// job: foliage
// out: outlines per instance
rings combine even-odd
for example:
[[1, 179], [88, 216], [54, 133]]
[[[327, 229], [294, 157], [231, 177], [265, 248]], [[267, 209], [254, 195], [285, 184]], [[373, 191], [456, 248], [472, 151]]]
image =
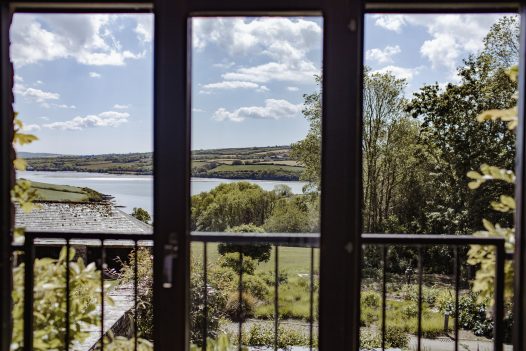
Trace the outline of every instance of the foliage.
[[[504, 168], [513, 168], [515, 149], [515, 134], [509, 131], [510, 124], [502, 123], [501, 119], [512, 123], [512, 114], [515, 106], [516, 84], [510, 77], [508, 71], [502, 64], [504, 58], [492, 53], [496, 50], [507, 55], [506, 60], [516, 60], [515, 51], [506, 49], [516, 44], [497, 41], [508, 36], [503, 34], [517, 31], [517, 21], [501, 20], [488, 33], [484, 42], [486, 47], [478, 55], [468, 57], [457, 72], [460, 78], [459, 83], [451, 83], [442, 88], [437, 84], [423, 86], [407, 106], [407, 110], [415, 117], [422, 121], [420, 139], [423, 146], [422, 154], [435, 162], [430, 172], [434, 186], [427, 195], [427, 200], [423, 210], [426, 216], [428, 232], [458, 234], [468, 234], [480, 228], [483, 218], [493, 221], [499, 219], [504, 224], [509, 224], [513, 220], [511, 215], [498, 215], [489, 210], [484, 204], [494, 200], [502, 194], [512, 194], [513, 186], [504, 182], [484, 184], [484, 192], [471, 192], [467, 187], [469, 180], [464, 176], [471, 170], [490, 161]], [[488, 120], [488, 123], [478, 123], [477, 119]], [[495, 110], [503, 110], [498, 117]]]
[[[309, 182], [304, 190], [318, 193], [321, 189], [321, 118], [322, 110], [321, 106], [322, 98], [320, 90], [311, 94], [304, 94], [304, 108], [302, 112], [305, 117], [309, 122], [310, 127], [308, 133], [304, 139], [291, 145], [291, 157], [297, 160], [305, 167], [300, 179]], [[315, 78], [318, 85], [321, 89], [322, 81], [322, 76], [316, 76]]]
[[253, 295], [248, 292], [243, 291], [241, 295], [237, 292], [233, 292], [228, 295], [225, 307], [225, 312], [228, 317], [234, 322], [243, 321], [254, 316], [255, 308], [257, 300]]
[[294, 196], [296, 197], [282, 198], [277, 200], [271, 214], [266, 220], [264, 226], [265, 230], [269, 232], [288, 233], [294, 233], [311, 232], [317, 224], [317, 221], [313, 223], [312, 219], [317, 220], [319, 217], [317, 202], [309, 201], [309, 198], [302, 196]]
[[[21, 179], [16, 181], [11, 192], [11, 199], [13, 203], [18, 203], [24, 212], [29, 212], [35, 207], [34, 202], [37, 198], [37, 195], [35, 190], [31, 188], [31, 182], [27, 180]], [[13, 144], [22, 146], [23, 145], [29, 144], [39, 139], [37, 137], [31, 134], [22, 133], [23, 128], [23, 124], [21, 120], [17, 118], [17, 114], [15, 114], [14, 123], [15, 126], [13, 140]], [[20, 158], [16, 158], [13, 162], [13, 166], [15, 170], [22, 171], [26, 169], [26, 161]]]
[[137, 219], [147, 224], [151, 221], [151, 217], [149, 213], [147, 211], [142, 208], [136, 208], [134, 207], [131, 215]]
[[[218, 246], [218, 251], [221, 255], [225, 255], [228, 253], [241, 253], [245, 256], [247, 256], [259, 262], [266, 262], [270, 259], [271, 245], [269, 244], [260, 244], [244, 245], [224, 243], [220, 243]], [[254, 225], [250, 223], [236, 226], [231, 228], [227, 228], [227, 232], [238, 233], [264, 233], [263, 228]]]
[[257, 185], [246, 182], [232, 182], [234, 183], [222, 184], [208, 192], [204, 192], [197, 195], [192, 196], [192, 209], [191, 224], [192, 230], [209, 231], [224, 231], [228, 228], [231, 228], [245, 224], [252, 224], [259, 227], [263, 225], [265, 220], [270, 214], [276, 199], [276, 194], [273, 192], [267, 192]]
[[[472, 245], [468, 253], [469, 263], [478, 267], [473, 287], [474, 291], [479, 293], [479, 301], [490, 298], [494, 293], [495, 268], [496, 256], [495, 249], [491, 247], [476, 245]], [[470, 189], [477, 189], [489, 181], [513, 185], [515, 181], [515, 176], [513, 171], [492, 166], [483, 163], [480, 168], [480, 172], [474, 171], [467, 172], [467, 177], [471, 180], [468, 185]], [[513, 251], [515, 239], [515, 230], [504, 218], [504, 225], [497, 223], [493, 225], [492, 221], [483, 217], [482, 222], [485, 230], [478, 231], [473, 235], [484, 237], [499, 237], [505, 239], [505, 247], [507, 251]], [[478, 122], [495, 121], [500, 120], [508, 125], [508, 129], [513, 131], [516, 127], [518, 122], [516, 106], [505, 110], [492, 110], [486, 111], [477, 116]], [[505, 194], [500, 194], [497, 201], [490, 201], [491, 208], [498, 213], [514, 215], [515, 210], [515, 201], [513, 197]], [[505, 297], [510, 298], [513, 293], [513, 264], [509, 261], [505, 261]], [[516, 76], [517, 68], [515, 67], [507, 71], [511, 81], [516, 83], [517, 75]]]
[[[96, 268], [94, 263], [85, 265], [82, 258], [75, 259], [75, 250], [70, 249], [69, 268], [66, 268], [67, 250], [63, 247], [58, 259], [44, 258], [35, 260], [34, 265], [34, 342], [33, 349], [38, 350], [65, 350], [66, 322], [66, 269], [69, 269], [71, 299], [70, 297], [70, 345], [74, 342], [81, 342], [89, 336], [89, 327], [97, 326], [99, 314], [96, 310], [101, 301], [100, 285], [101, 273]], [[24, 289], [24, 263], [13, 269], [14, 288], [12, 295], [13, 299], [13, 318], [14, 324], [11, 350], [22, 350], [23, 337]], [[106, 281], [104, 290], [108, 291], [112, 285]], [[107, 302], [112, 303], [111, 299], [106, 296]]]
[[[105, 337], [104, 344], [104, 350], [111, 351], [154, 351], [153, 343], [145, 339], [139, 338], [137, 340], [137, 349], [135, 349], [135, 342], [134, 338], [129, 339], [125, 337], [121, 336], [115, 336], [110, 334]], [[102, 349], [99, 342], [94, 350], [95, 351], [99, 351]]]
[[[265, 347], [270, 347], [274, 346], [274, 339], [275, 331], [273, 326], [255, 323], [250, 326], [249, 331], [244, 331], [242, 338], [242, 343], [245, 345]], [[280, 325], [278, 328], [278, 341], [277, 345], [280, 350], [288, 350], [292, 346], [309, 346], [309, 340], [308, 336], [293, 328]]]
[[[130, 253], [126, 261], [120, 260], [121, 268], [120, 284], [129, 284], [135, 281], [135, 257], [137, 257], [138, 303], [138, 313], [137, 320], [139, 337], [149, 340], [153, 340], [153, 307], [152, 303], [153, 295], [153, 257], [149, 248], [139, 248], [136, 256], [134, 250]], [[190, 331], [191, 341], [199, 345], [201, 344], [203, 337], [203, 324], [205, 320], [204, 311], [205, 291], [202, 271], [203, 267], [198, 261], [192, 260], [192, 271], [190, 277], [190, 298], [191, 302], [190, 315]], [[207, 318], [207, 337], [214, 338], [218, 337], [219, 327], [219, 322], [223, 314], [226, 298], [222, 289], [215, 284], [211, 279], [206, 287], [207, 299], [207, 309], [208, 313]]]
[[[217, 339], [207, 339], [207, 346], [206, 351], [230, 351], [238, 348], [234, 348], [231, 344], [227, 334], [220, 334]], [[202, 346], [193, 344], [190, 347], [190, 351], [202, 351]], [[247, 347], [241, 347], [241, 351], [248, 351]]]
[[[396, 326], [386, 325], [385, 344], [386, 348], [394, 348], [407, 349], [409, 342], [409, 337], [403, 329]], [[381, 331], [361, 330], [360, 333], [360, 349], [367, 350], [372, 350], [381, 348], [382, 346]]]

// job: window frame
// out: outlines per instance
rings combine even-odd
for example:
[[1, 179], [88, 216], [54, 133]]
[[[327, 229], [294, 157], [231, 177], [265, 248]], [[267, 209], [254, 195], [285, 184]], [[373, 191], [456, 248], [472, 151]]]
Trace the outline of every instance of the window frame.
[[[154, 62], [154, 197], [155, 234], [154, 293], [155, 346], [157, 350], [187, 349], [189, 336], [188, 310], [189, 306], [190, 125], [191, 121], [191, 32], [187, 19], [193, 16], [237, 16], [241, 15], [270, 16], [324, 15], [324, 30], [322, 175], [320, 277], [320, 350], [341, 349], [359, 350], [360, 290], [362, 157], [361, 144], [362, 123], [361, 110], [363, 71], [363, 30], [364, 16], [369, 13], [473, 13], [518, 11], [521, 16], [521, 53], [526, 49], [526, 1], [506, 2], [465, 0], [460, 3], [450, 0], [431, 2], [424, 0], [350, 0], [160, 0], [92, 1], [60, 0], [45, 2], [37, 0], [16, 1], [2, 0], [0, 4], [0, 159], [2, 170], [0, 176], [0, 341], [0, 351], [8, 351], [10, 330], [11, 240], [11, 224], [13, 220], [10, 198], [12, 182], [12, 68], [9, 59], [9, 28], [13, 12], [119, 13], [128, 12], [153, 12], [155, 17]], [[515, 293], [515, 312], [514, 347], [519, 350], [525, 349], [526, 321], [526, 228], [526, 170], [526, 128], [525, 124], [526, 58], [525, 54], [520, 56], [519, 101], [519, 126], [517, 130], [516, 189], [516, 208]], [[169, 251], [175, 253], [173, 278], [176, 283], [170, 289], [162, 288], [164, 257]], [[336, 270], [342, 273], [337, 276], [330, 273]]]

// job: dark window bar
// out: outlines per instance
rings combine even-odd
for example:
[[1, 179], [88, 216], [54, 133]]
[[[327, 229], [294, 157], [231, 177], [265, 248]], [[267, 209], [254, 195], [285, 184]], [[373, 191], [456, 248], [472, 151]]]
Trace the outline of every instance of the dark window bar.
[[[362, 245], [380, 246], [381, 252], [381, 300], [381, 349], [385, 350], [386, 327], [387, 323], [387, 262], [388, 246], [414, 246], [418, 253], [418, 316], [416, 349], [421, 350], [426, 347], [422, 345], [423, 283], [423, 263], [422, 248], [426, 246], [438, 245], [451, 246], [454, 250], [453, 272], [455, 293], [454, 300], [454, 311], [455, 315], [454, 334], [455, 350], [458, 350], [458, 329], [460, 277], [461, 273], [458, 248], [470, 245], [492, 246], [496, 248], [496, 267], [494, 303], [494, 351], [501, 351], [503, 347], [503, 331], [502, 324], [504, 296], [504, 261], [513, 257], [505, 252], [503, 238], [482, 238], [471, 236], [441, 235], [375, 234], [362, 234]], [[70, 258], [71, 246], [80, 243], [87, 246], [100, 248], [101, 280], [101, 299], [100, 350], [104, 350], [104, 270], [106, 259], [106, 249], [110, 247], [126, 247], [134, 250], [133, 312], [134, 310], [133, 326], [134, 350], [138, 348], [137, 328], [138, 324], [138, 253], [139, 247], [151, 246], [153, 235], [147, 234], [113, 233], [109, 234], [93, 233], [68, 233], [30, 232], [25, 234], [25, 243], [14, 245], [11, 249], [24, 252], [25, 269], [24, 314], [24, 350], [28, 351], [32, 350], [33, 340], [34, 266], [36, 246], [66, 246], [66, 313], [65, 350], [69, 350], [71, 345], [70, 326]], [[203, 324], [203, 350], [207, 347], [208, 315], [208, 243], [226, 243], [245, 244], [266, 243], [274, 245], [274, 335], [273, 350], [279, 350], [279, 247], [301, 247], [310, 248], [309, 325], [309, 350], [314, 348], [314, 321], [315, 289], [314, 272], [315, 248], [319, 248], [319, 234], [296, 234], [274, 233], [269, 234], [251, 233], [215, 233], [195, 232], [190, 235], [190, 241], [203, 243], [203, 289], [204, 293]], [[243, 321], [245, 314], [245, 306], [243, 286], [243, 252], [239, 253], [238, 309], [238, 350], [243, 346]]]

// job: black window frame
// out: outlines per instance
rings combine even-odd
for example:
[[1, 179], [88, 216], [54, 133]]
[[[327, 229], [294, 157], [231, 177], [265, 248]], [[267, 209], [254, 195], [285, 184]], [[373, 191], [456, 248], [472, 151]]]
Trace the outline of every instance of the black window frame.
[[[509, 2], [465, 0], [461, 2], [446, 0], [431, 2], [424, 0], [389, 1], [363, 0], [128, 0], [93, 0], [89, 1], [59, 0], [45, 2], [37, 0], [16, 1], [0, 0], [0, 166], [2, 170], [0, 178], [0, 351], [7, 351], [10, 331], [11, 235], [13, 216], [10, 199], [12, 180], [12, 69], [9, 59], [9, 29], [12, 12], [60, 12], [83, 13], [110, 12], [153, 12], [155, 17], [154, 62], [154, 195], [155, 237], [154, 290], [155, 346], [157, 350], [188, 349], [189, 329], [188, 315], [189, 301], [189, 240], [191, 83], [190, 70], [191, 34], [187, 19], [193, 16], [267, 16], [289, 16], [321, 14], [324, 18], [323, 111], [321, 229], [320, 350], [359, 350], [359, 297], [360, 289], [362, 156], [361, 145], [361, 107], [363, 72], [363, 22], [366, 13], [453, 13], [518, 12], [521, 16], [521, 47], [519, 89], [519, 126], [517, 130], [516, 191], [515, 309], [514, 346], [516, 350], [525, 349], [526, 321], [526, 190], [526, 172], [524, 168], [526, 160], [525, 94], [526, 88], [526, 1]], [[166, 277], [164, 257], [167, 253], [175, 256], [173, 275]], [[163, 279], [174, 280], [171, 288], [163, 288]]]

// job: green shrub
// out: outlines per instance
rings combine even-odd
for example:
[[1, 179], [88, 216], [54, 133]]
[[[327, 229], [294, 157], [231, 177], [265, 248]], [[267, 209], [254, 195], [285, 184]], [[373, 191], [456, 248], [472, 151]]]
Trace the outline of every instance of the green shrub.
[[[65, 349], [66, 321], [66, 269], [67, 250], [63, 247], [58, 259], [44, 258], [34, 260], [34, 340], [33, 349], [37, 351]], [[95, 327], [99, 324], [99, 314], [95, 309], [101, 303], [100, 290], [100, 272], [96, 268], [95, 263], [85, 264], [82, 258], [75, 259], [75, 249], [70, 249], [70, 259], [69, 271], [71, 297], [70, 302], [70, 347], [73, 342], [81, 343], [91, 334], [87, 331], [90, 326]], [[13, 269], [13, 329], [11, 350], [16, 351], [23, 349], [24, 279], [24, 263]], [[106, 281], [106, 292], [111, 288], [111, 283]]]
[[[274, 344], [275, 331], [273, 325], [252, 324], [248, 330], [243, 332], [242, 339], [243, 345], [265, 347], [272, 347]], [[293, 346], [305, 346], [309, 345], [309, 340], [308, 336], [293, 328], [287, 327], [280, 325], [278, 328], [278, 348], [283, 349], [287, 349]]]
[[365, 291], [361, 293], [361, 302], [362, 306], [371, 307], [380, 307], [381, 302], [381, 298], [380, 294], [372, 291]]
[[407, 333], [401, 328], [397, 326], [393, 326], [387, 325], [386, 329], [385, 338], [386, 347], [393, 348], [399, 348], [403, 349], [407, 348], [409, 341], [409, 337]]
[[225, 312], [228, 317], [234, 322], [243, 321], [254, 316], [257, 301], [254, 296], [247, 292], [243, 292], [241, 296], [241, 306], [239, 299], [239, 293], [235, 292], [228, 295], [225, 308]]

